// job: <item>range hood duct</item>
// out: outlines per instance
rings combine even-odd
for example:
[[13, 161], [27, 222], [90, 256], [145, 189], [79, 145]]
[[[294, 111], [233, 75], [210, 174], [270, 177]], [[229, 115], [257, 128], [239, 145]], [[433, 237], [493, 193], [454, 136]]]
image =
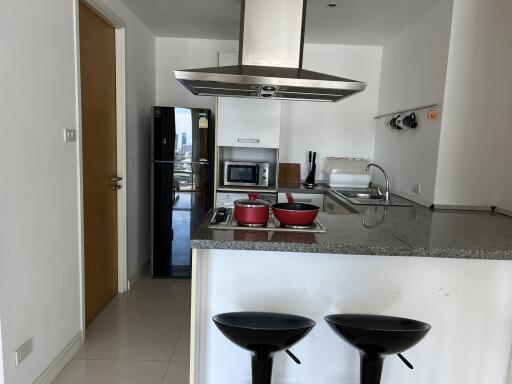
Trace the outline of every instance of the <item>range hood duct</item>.
[[239, 65], [173, 71], [176, 79], [195, 95], [300, 100], [336, 102], [362, 91], [366, 88], [366, 83], [302, 69], [306, 7], [307, 0], [242, 0], [241, 11], [239, 50]]

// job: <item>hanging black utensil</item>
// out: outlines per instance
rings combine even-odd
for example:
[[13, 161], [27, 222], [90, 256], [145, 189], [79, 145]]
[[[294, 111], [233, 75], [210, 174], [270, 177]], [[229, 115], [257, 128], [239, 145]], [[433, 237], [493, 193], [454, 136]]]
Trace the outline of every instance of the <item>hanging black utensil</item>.
[[403, 118], [403, 124], [408, 127], [411, 128], [417, 128], [418, 125], [416, 116], [414, 112], [411, 113]]
[[390, 121], [390, 127], [396, 129], [400, 129], [398, 130], [403, 129], [397, 125], [397, 118], [401, 117], [399, 115], [395, 117], [393, 117]]

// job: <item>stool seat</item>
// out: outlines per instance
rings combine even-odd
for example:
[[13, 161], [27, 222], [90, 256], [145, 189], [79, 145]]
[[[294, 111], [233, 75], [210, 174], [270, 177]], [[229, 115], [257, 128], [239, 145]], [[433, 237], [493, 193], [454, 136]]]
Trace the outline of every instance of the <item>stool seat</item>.
[[212, 319], [221, 332], [230, 340], [241, 347], [251, 351], [259, 351], [264, 350], [268, 352], [275, 352], [289, 348], [304, 337], [316, 323], [311, 319], [299, 316], [279, 313], [259, 312], [233, 312], [216, 315]]
[[343, 339], [348, 343], [361, 350], [367, 352], [373, 352], [383, 354], [397, 354], [410, 348], [421, 340], [427, 334], [431, 327], [430, 325], [420, 321], [405, 318], [375, 315], [343, 314], [326, 316], [325, 319], [331, 328]]
[[232, 312], [215, 315], [212, 319], [220, 331], [230, 340], [239, 346], [252, 352], [252, 384], [270, 384], [273, 358], [275, 352], [286, 350], [299, 341], [309, 333], [316, 323], [308, 318], [289, 314], [265, 312]]
[[361, 359], [361, 384], [379, 384], [381, 376], [384, 355], [398, 354], [401, 359], [411, 368], [413, 368], [400, 353], [412, 347], [425, 337], [431, 328], [429, 324], [420, 321], [398, 317], [361, 314], [336, 314], [324, 317], [327, 323], [339, 337], [360, 351]]

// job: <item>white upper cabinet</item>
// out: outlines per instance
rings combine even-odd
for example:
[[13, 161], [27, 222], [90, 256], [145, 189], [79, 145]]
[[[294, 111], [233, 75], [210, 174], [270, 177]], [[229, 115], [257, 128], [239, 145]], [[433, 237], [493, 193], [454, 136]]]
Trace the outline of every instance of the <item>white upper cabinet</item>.
[[[218, 127], [217, 145], [222, 146], [255, 147], [266, 148], [279, 148], [280, 125], [281, 113], [281, 102], [274, 100], [264, 100], [245, 98], [236, 98], [218, 97], [217, 117]], [[219, 53], [219, 65], [221, 66], [237, 64], [237, 54], [229, 54]]]
[[279, 101], [249, 99], [239, 98], [227, 98], [223, 97], [218, 99], [218, 146], [225, 146], [259, 147], [264, 148], [279, 148], [281, 105]]

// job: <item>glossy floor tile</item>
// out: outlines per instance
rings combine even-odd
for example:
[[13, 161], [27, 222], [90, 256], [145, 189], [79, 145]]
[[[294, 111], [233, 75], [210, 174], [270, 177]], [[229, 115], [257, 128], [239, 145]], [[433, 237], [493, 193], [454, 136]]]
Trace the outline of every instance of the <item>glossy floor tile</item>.
[[178, 340], [172, 359], [173, 362], [187, 363], [188, 364], [190, 360], [190, 318], [187, 318], [187, 322], [186, 322]]
[[54, 384], [70, 383], [79, 384], [88, 384], [92, 383], [99, 384], [161, 384], [164, 378], [168, 366], [168, 362], [158, 361], [135, 361], [113, 360], [85, 360], [75, 359], [64, 369], [54, 382]]
[[188, 384], [189, 380], [189, 362], [179, 362], [171, 361], [168, 369], [164, 379], [164, 384]]
[[86, 340], [74, 359], [67, 365], [54, 382], [56, 384], [79, 383], [77, 384], [130, 383], [187, 384], [189, 374], [190, 296], [190, 280], [153, 279], [143, 276], [128, 293], [116, 296], [86, 330]]

